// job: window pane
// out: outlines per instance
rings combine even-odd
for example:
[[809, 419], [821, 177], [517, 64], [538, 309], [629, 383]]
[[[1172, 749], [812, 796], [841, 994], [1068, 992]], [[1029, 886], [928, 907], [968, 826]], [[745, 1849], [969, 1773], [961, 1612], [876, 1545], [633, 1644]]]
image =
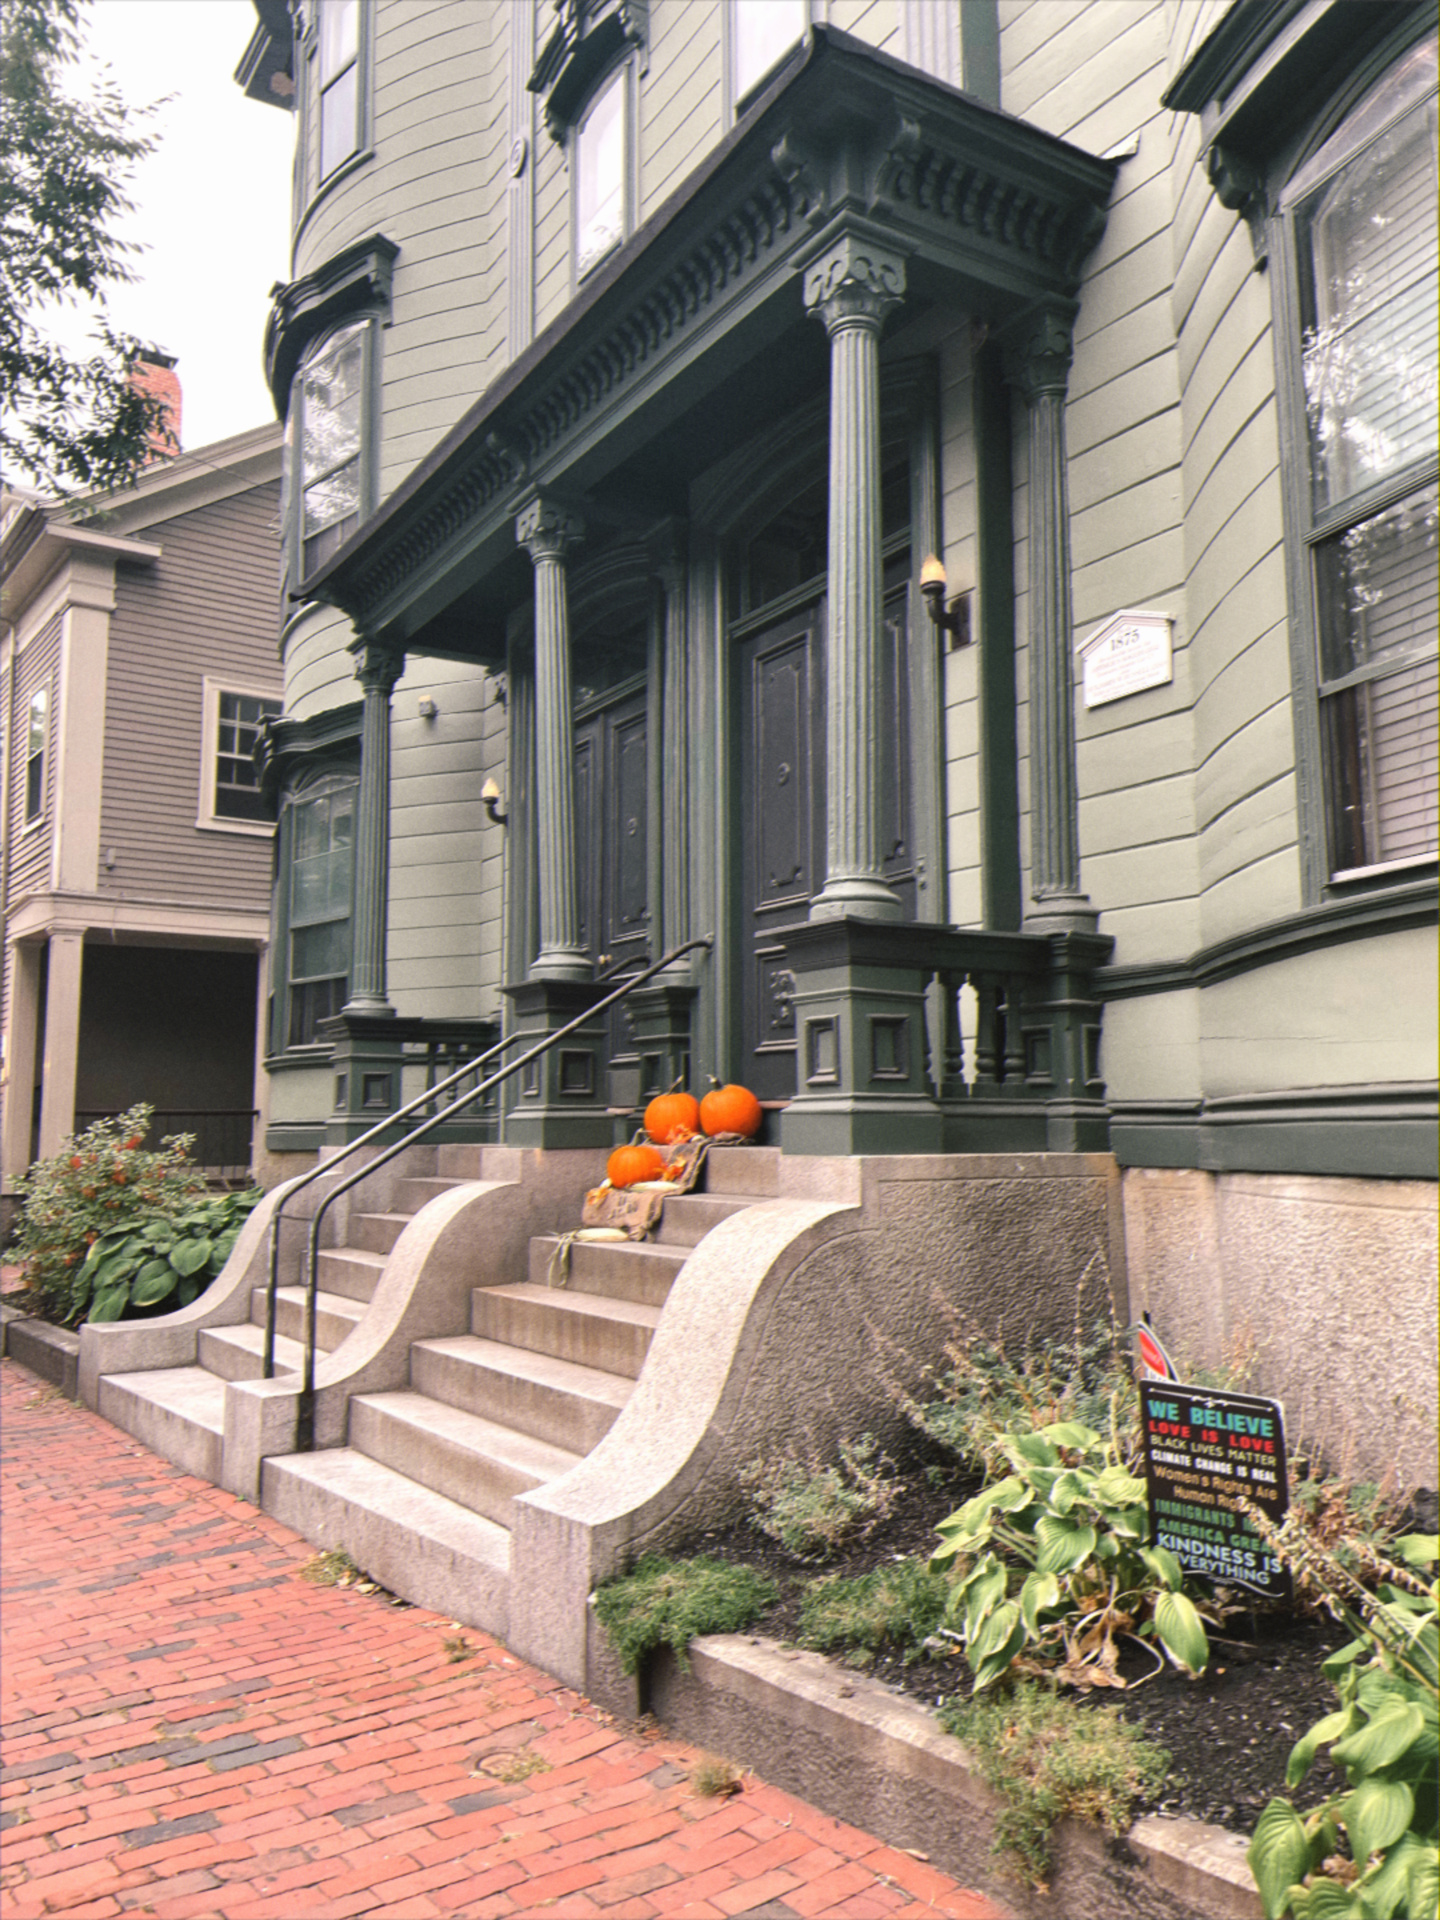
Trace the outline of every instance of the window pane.
[[806, 0], [734, 0], [733, 20], [735, 61], [734, 86], [737, 100], [747, 94], [764, 76], [804, 35], [806, 24]]
[[350, 930], [348, 922], [330, 922], [295, 930], [291, 935], [292, 980], [336, 975], [343, 972], [349, 964]]
[[328, 851], [329, 797], [322, 796], [313, 800], [297, 803], [293, 807], [295, 857], [297, 863]]
[[306, 489], [303, 497], [304, 533], [307, 543], [318, 530], [342, 520], [350, 520], [358, 516], [360, 465], [357, 458]]
[[1335, 680], [1366, 666], [1413, 651], [1417, 645], [1434, 646], [1436, 627], [1437, 561], [1437, 524], [1440, 520], [1440, 500], [1435, 483], [1316, 546], [1315, 558], [1320, 627], [1322, 680]]
[[348, 67], [338, 78], [322, 91], [320, 101], [320, 177], [324, 180], [358, 148], [358, 62]]
[[342, 68], [356, 59], [358, 52], [359, 0], [317, 0], [320, 72], [322, 86], [332, 80]]
[[1322, 510], [1434, 450], [1437, 430], [1437, 287], [1435, 109], [1433, 100], [1414, 109], [1308, 200], [1299, 213], [1308, 298], [1303, 352], [1304, 378], [1312, 442], [1316, 510]]
[[1436, 853], [1440, 779], [1437, 775], [1437, 698], [1440, 694], [1433, 662], [1425, 661], [1321, 700], [1331, 804], [1331, 867], [1340, 870], [1424, 857]]
[[624, 239], [625, 82], [623, 73], [616, 76], [597, 99], [576, 136], [577, 271], [584, 274]]
[[46, 744], [48, 701], [48, 689], [39, 689], [30, 698], [27, 753], [32, 756], [43, 752]]
[[364, 325], [350, 328], [333, 339], [322, 353], [315, 355], [303, 370], [301, 393], [302, 435], [302, 478], [305, 485], [358, 455], [361, 441]]

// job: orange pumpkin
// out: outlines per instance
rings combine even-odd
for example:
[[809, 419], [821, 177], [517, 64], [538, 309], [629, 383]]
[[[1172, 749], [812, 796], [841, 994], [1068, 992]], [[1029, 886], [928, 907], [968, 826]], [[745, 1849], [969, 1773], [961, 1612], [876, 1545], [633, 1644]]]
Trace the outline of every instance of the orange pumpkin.
[[735, 1084], [721, 1085], [715, 1082], [700, 1104], [700, 1124], [706, 1135], [734, 1134], [749, 1140], [759, 1131], [763, 1117], [760, 1102], [751, 1091]]
[[700, 1124], [700, 1107], [695, 1098], [688, 1093], [671, 1091], [657, 1096], [649, 1102], [644, 1115], [644, 1128], [651, 1141], [666, 1146], [689, 1138], [697, 1132]]
[[638, 1182], [659, 1179], [663, 1172], [663, 1159], [655, 1147], [641, 1143], [623, 1146], [613, 1150], [607, 1162], [607, 1176], [612, 1186], [617, 1189], [628, 1188]]

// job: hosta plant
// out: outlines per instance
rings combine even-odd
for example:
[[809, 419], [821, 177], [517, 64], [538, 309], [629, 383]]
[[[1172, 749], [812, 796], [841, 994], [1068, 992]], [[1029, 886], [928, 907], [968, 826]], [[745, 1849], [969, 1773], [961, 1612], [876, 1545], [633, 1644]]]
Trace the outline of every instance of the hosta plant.
[[91, 1299], [93, 1272], [82, 1281], [92, 1247], [118, 1229], [130, 1234], [149, 1220], [180, 1214], [204, 1198], [204, 1179], [190, 1160], [188, 1136], [168, 1138], [156, 1151], [144, 1146], [153, 1109], [140, 1103], [115, 1118], [100, 1120], [64, 1142], [58, 1154], [33, 1165], [17, 1186], [23, 1204], [15, 1236], [14, 1257], [22, 1265], [33, 1304], [42, 1315], [59, 1325], [73, 1325], [85, 1318]]
[[87, 1317], [91, 1322], [114, 1321], [130, 1312], [164, 1310], [189, 1305], [222, 1271], [246, 1218], [262, 1196], [258, 1190], [200, 1198], [176, 1215], [164, 1214], [109, 1230], [94, 1242], [76, 1281], [76, 1293], [88, 1307]]
[[1323, 1746], [1346, 1777], [1346, 1788], [1303, 1817], [1286, 1799], [1272, 1799], [1260, 1817], [1247, 1855], [1268, 1920], [1428, 1920], [1440, 1910], [1440, 1584], [1436, 1581], [1437, 1537], [1411, 1534], [1394, 1543], [1394, 1577], [1371, 1596], [1335, 1558], [1325, 1555], [1291, 1522], [1270, 1536], [1279, 1553], [1311, 1562], [1309, 1572], [1329, 1586], [1332, 1607], [1357, 1636], [1324, 1663], [1323, 1671], [1337, 1686], [1341, 1705], [1304, 1735], [1291, 1754], [1285, 1779], [1292, 1791], [1305, 1779]]
[[1166, 1549], [1149, 1546], [1144, 1483], [1125, 1466], [1118, 1441], [1078, 1422], [1057, 1422], [1037, 1431], [1008, 1433], [1001, 1444], [1011, 1470], [939, 1525], [941, 1543], [931, 1564], [954, 1570], [947, 1615], [959, 1632], [978, 1693], [1018, 1663], [1024, 1671], [1047, 1671], [1063, 1683], [1085, 1687], [1125, 1685], [1117, 1670], [1120, 1635], [1154, 1638], [1178, 1667], [1196, 1676], [1209, 1662], [1208, 1640], [1200, 1613], [1185, 1592], [1181, 1567]]

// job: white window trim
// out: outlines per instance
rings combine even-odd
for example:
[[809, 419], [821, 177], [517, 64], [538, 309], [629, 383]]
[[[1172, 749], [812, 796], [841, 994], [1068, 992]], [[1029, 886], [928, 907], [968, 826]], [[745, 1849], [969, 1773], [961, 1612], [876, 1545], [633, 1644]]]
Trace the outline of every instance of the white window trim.
[[202, 679], [203, 709], [199, 791], [196, 824], [197, 830], [251, 837], [274, 838], [275, 823], [238, 820], [218, 815], [215, 809], [218, 754], [219, 708], [222, 693], [283, 703], [283, 692], [280, 688], [207, 676]]
[[[572, 290], [576, 291], [599, 271], [629, 240], [637, 227], [641, 187], [638, 179], [639, 115], [639, 64], [635, 49], [631, 49], [620, 63], [609, 69], [595, 86], [570, 129], [567, 141], [567, 159], [570, 176], [570, 249]], [[621, 228], [618, 240], [581, 269], [580, 256], [578, 151], [580, 137], [596, 104], [618, 77], [622, 103]]]
[[[32, 688], [24, 705], [23, 742], [21, 748], [21, 837], [42, 831], [49, 824], [55, 722], [53, 678], [49, 677]], [[45, 731], [42, 765], [40, 808], [32, 816], [28, 811], [29, 770], [31, 757], [29, 747], [31, 723], [36, 699], [43, 694], [46, 702]]]

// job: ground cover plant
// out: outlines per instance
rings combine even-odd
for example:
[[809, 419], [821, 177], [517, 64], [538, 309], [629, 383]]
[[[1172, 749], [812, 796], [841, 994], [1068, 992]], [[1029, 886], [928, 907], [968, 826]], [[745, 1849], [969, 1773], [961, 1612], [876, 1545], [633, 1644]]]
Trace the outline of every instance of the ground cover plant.
[[60, 1326], [170, 1310], [193, 1300], [222, 1268], [259, 1193], [215, 1195], [208, 1192], [203, 1175], [190, 1158], [191, 1136], [170, 1136], [154, 1150], [145, 1147], [153, 1110], [142, 1102], [113, 1118], [98, 1121], [66, 1141], [57, 1155], [35, 1164], [16, 1186], [23, 1200], [12, 1253], [24, 1270], [29, 1307], [40, 1316]]
[[644, 1555], [629, 1574], [600, 1586], [595, 1595], [596, 1614], [618, 1651], [625, 1673], [636, 1673], [644, 1656], [662, 1645], [672, 1648], [683, 1670], [689, 1671], [686, 1650], [691, 1639], [707, 1634], [740, 1631], [779, 1596], [774, 1583], [752, 1569], [709, 1559], [673, 1560], [654, 1552]]

